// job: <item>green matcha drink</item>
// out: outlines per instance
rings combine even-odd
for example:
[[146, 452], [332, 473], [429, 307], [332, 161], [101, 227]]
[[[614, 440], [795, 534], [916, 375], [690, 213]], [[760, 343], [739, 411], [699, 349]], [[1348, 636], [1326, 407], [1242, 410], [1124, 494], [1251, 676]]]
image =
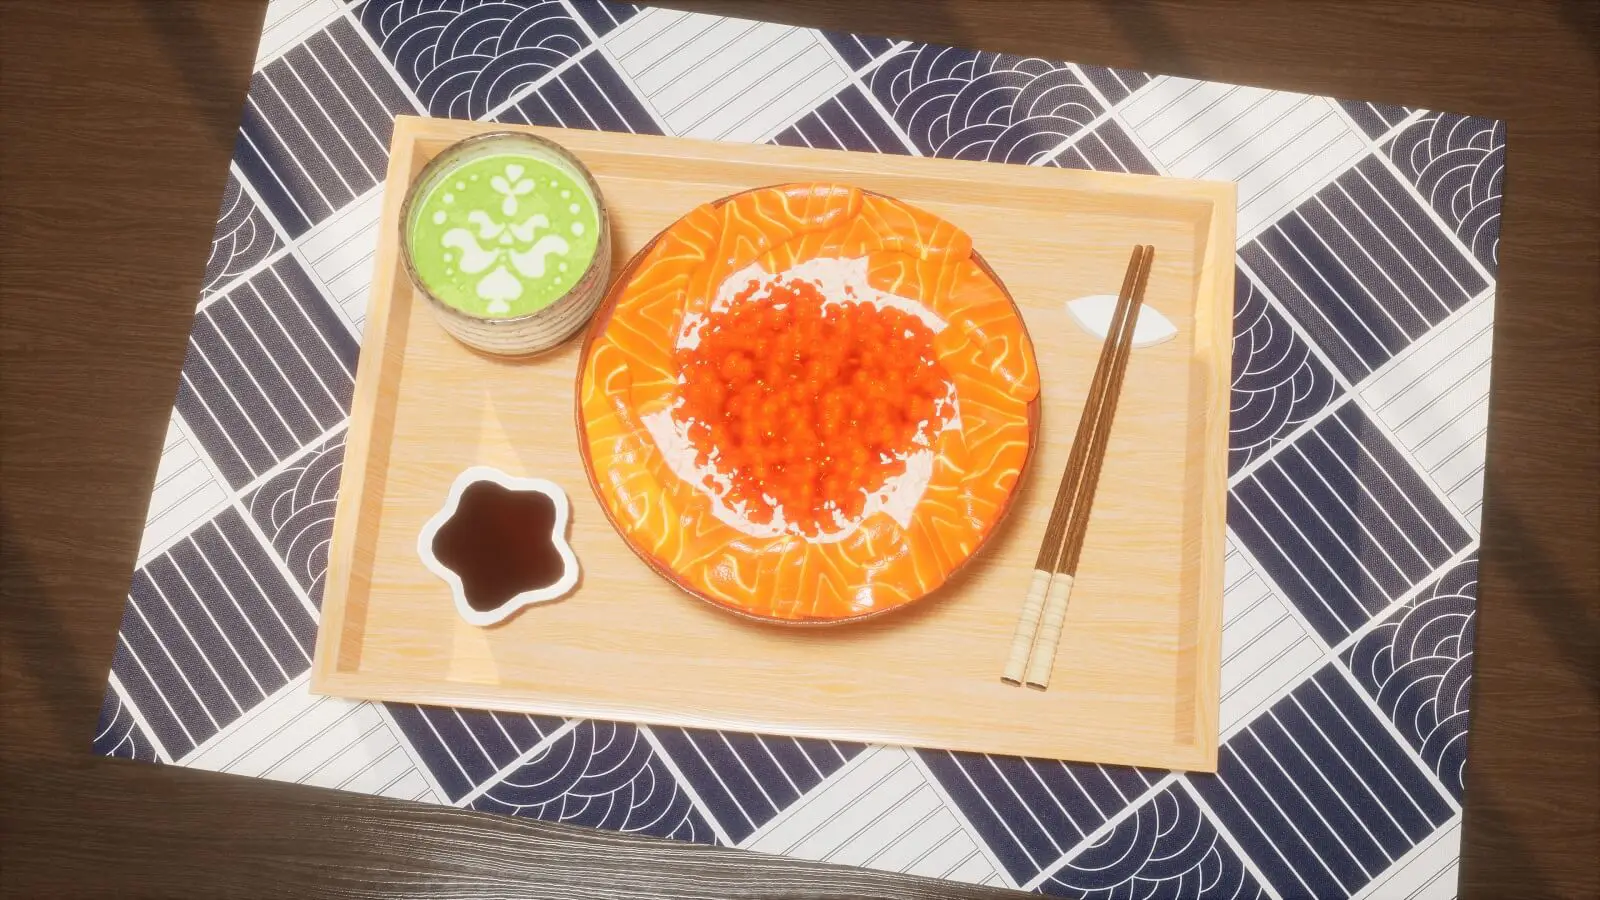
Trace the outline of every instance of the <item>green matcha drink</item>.
[[437, 174], [430, 185], [417, 185], [427, 192], [414, 198], [406, 239], [415, 275], [440, 302], [476, 318], [512, 318], [542, 311], [564, 297], [585, 275], [596, 253], [601, 227], [596, 200], [582, 177], [567, 168], [509, 145], [484, 156], [469, 157]]

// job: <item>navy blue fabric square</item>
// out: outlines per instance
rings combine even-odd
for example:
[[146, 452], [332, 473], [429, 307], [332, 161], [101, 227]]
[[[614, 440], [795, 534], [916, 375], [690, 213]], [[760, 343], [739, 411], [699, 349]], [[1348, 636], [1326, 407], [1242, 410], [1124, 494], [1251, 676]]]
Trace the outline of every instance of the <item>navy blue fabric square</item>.
[[773, 138], [772, 143], [788, 146], [881, 153], [908, 154], [912, 151], [857, 86], [851, 85], [827, 100]]
[[1459, 802], [1463, 796], [1479, 563], [1475, 555], [1443, 571], [1435, 582], [1349, 648], [1343, 657], [1359, 683]]
[[386, 703], [385, 707], [405, 737], [451, 802], [456, 801], [487, 782], [563, 724], [559, 717]]
[[573, 8], [597, 35], [604, 36], [640, 13], [643, 9], [639, 4], [622, 2], [602, 2], [602, 0], [569, 0]]
[[823, 32], [823, 36], [835, 49], [843, 60], [854, 70], [860, 71], [882, 55], [893, 49], [897, 42], [888, 38], [831, 32]]
[[226, 510], [135, 572], [123, 616], [113, 670], [171, 758], [176, 761], [310, 667], [316, 628], [314, 620], [234, 508]]
[[1238, 252], [1240, 258], [1304, 328], [1351, 383], [1363, 379], [1489, 286], [1454, 240], [1438, 226], [1412, 192], [1404, 187], [1379, 159], [1369, 156], [1273, 225]]
[[312, 601], [320, 610], [342, 465], [345, 437], [342, 432], [302, 456], [267, 480], [244, 501], [251, 515]]
[[1466, 546], [1471, 538], [1433, 491], [1352, 401], [1348, 402], [1264, 463], [1230, 492], [1228, 525], [1288, 598], [1330, 646], [1340, 642]]
[[1048, 161], [1048, 165], [1069, 168], [1151, 175], [1159, 174], [1157, 168], [1136, 145], [1120, 124], [1114, 120], [1107, 120], [1090, 132], [1080, 136], [1069, 146]]
[[1340, 390], [1335, 377], [1315, 355], [1247, 273], [1236, 271], [1230, 415], [1229, 458], [1230, 475], [1261, 455], [1332, 402]]
[[1104, 111], [1100, 103], [1067, 64], [1009, 55], [980, 52], [916, 43], [899, 50], [866, 76], [869, 88], [922, 153], [933, 156], [1014, 163], [1034, 163], [1054, 153], [1067, 140]]
[[93, 742], [93, 751], [96, 755], [140, 760], [150, 762], [159, 762], [154, 745], [135, 719], [131, 710], [125, 705], [109, 683], [106, 688]]
[[1179, 785], [1160, 792], [1094, 842], [1081, 848], [1073, 857], [1040, 885], [1042, 893], [1082, 900], [1125, 900], [1129, 898], [1196, 898], [1200, 900], [1257, 900], [1267, 895], [1195, 801]]
[[591, 52], [560, 74], [545, 83], [496, 116], [495, 120], [500, 122], [647, 134], [661, 134], [661, 130], [652, 116], [601, 54]]
[[604, 829], [707, 844], [717, 843], [715, 835], [669, 770], [635, 725], [585, 720], [541, 750], [473, 800], [470, 808]]
[[651, 729], [664, 749], [727, 834], [736, 843], [749, 836], [862, 751], [862, 744], [657, 726]]
[[1329, 665], [1300, 685], [1222, 747], [1216, 776], [1190, 774], [1185, 776], [1280, 895], [1286, 898], [1341, 898], [1353, 895], [1451, 817], [1454, 809], [1343, 676]]
[[1377, 138], [1403, 121], [1413, 111], [1408, 108], [1387, 104], [1353, 101], [1337, 101], [1370, 138]]
[[289, 236], [295, 239], [385, 178], [394, 115], [416, 110], [348, 20], [340, 18], [254, 75], [246, 103], [234, 160]]
[[194, 322], [179, 389], [177, 409], [233, 488], [242, 487], [347, 418], [359, 346], [293, 256], [289, 254], [201, 310]]
[[431, 116], [480, 119], [588, 46], [591, 41], [568, 7], [559, 0], [461, 2], [457, 0], [370, 0], [358, 9], [361, 23]]
[[1159, 773], [1126, 767], [918, 749], [920, 757], [1017, 883], [1027, 882], [1055, 862], [1122, 809], [1138, 799], [1159, 778]]
[[1491, 274], [1496, 273], [1505, 162], [1505, 124], [1499, 121], [1447, 113], [1430, 113], [1407, 126], [1383, 147], [1383, 151], [1427, 199], [1439, 216]]
[[1085, 77], [1101, 94], [1107, 101], [1114, 105], [1119, 103], [1153, 79], [1152, 75], [1142, 71], [1095, 66], [1079, 66]]
[[266, 259], [283, 246], [283, 242], [260, 208], [244, 190], [239, 179], [230, 171], [225, 187], [219, 218], [206, 267], [202, 295], [213, 293]]

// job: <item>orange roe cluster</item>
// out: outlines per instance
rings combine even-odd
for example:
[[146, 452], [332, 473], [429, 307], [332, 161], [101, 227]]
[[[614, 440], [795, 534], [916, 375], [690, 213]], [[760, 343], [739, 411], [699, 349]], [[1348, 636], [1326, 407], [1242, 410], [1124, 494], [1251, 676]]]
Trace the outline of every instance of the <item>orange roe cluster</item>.
[[902, 457], [915, 449], [918, 434], [930, 444], [954, 411], [944, 402], [950, 379], [934, 353], [934, 332], [917, 317], [900, 310], [852, 300], [826, 306], [816, 284], [802, 280], [778, 280], [759, 297], [760, 282], [752, 281], [727, 310], [711, 314], [701, 328], [697, 347], [678, 351], [681, 401], [673, 413], [685, 425], [701, 466], [709, 464], [732, 482], [723, 499], [758, 524], [769, 524], [779, 506], [790, 528], [807, 537], [838, 529], [837, 515], [851, 520], [862, 513], [866, 497], [906, 467]]

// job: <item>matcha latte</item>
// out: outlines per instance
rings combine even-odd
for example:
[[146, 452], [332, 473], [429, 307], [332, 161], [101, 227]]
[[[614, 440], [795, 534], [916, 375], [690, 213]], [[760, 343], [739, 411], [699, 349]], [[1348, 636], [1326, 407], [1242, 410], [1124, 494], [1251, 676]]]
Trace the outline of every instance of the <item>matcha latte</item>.
[[609, 243], [603, 205], [591, 177], [575, 158], [550, 142], [522, 134], [500, 133], [472, 137], [445, 150], [421, 173], [408, 196], [401, 235], [412, 280], [434, 303], [445, 328], [467, 343], [497, 353], [534, 353], [558, 343], [584, 323], [602, 293], [609, 262]]

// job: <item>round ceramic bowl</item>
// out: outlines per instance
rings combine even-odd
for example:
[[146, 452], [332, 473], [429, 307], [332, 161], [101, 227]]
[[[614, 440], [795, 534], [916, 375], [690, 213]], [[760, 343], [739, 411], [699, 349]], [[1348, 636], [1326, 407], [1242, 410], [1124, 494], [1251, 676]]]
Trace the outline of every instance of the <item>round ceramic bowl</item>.
[[[547, 351], [565, 342], [588, 322], [605, 296], [611, 264], [612, 246], [608, 211], [599, 188], [589, 170], [571, 153], [552, 141], [520, 132], [491, 132], [468, 137], [444, 149], [424, 168], [407, 191], [400, 219], [400, 244], [403, 263], [414, 289], [427, 300], [441, 326], [454, 337], [477, 350], [500, 356], [527, 356]], [[495, 155], [523, 155], [556, 167], [586, 189], [594, 203], [598, 224], [595, 252], [583, 272], [565, 293], [547, 306], [526, 314], [502, 316], [471, 314], [441, 299], [419, 273], [411, 238], [426, 197], [460, 168], [476, 160]]]
[[[643, 562], [681, 591], [712, 606], [751, 621], [800, 628], [830, 627], [876, 619], [919, 604], [936, 593], [976, 559], [1008, 520], [1028, 468], [1035, 455], [1040, 415], [1040, 398], [1037, 394], [1026, 404], [1027, 450], [1015, 481], [983, 536], [966, 556], [937, 583], [899, 604], [853, 614], [821, 618], [792, 618], [770, 615], [710, 595], [640, 546], [618, 520], [606, 498], [606, 477], [597, 471], [588, 439], [588, 425], [583, 408], [584, 381], [591, 362], [591, 346], [606, 330], [619, 299], [661, 236], [657, 236], [640, 249], [629, 261], [611, 287], [583, 340], [575, 384], [575, 417], [581, 455], [589, 481], [610, 524]], [[1008, 290], [975, 248], [970, 259], [990, 278], [1010, 302], [1020, 324], [1021, 317]], [[712, 205], [722, 205], [759, 188], [722, 198]], [[1025, 324], [1020, 329], [1032, 352]], [[863, 190], [862, 195], [882, 196]]]

